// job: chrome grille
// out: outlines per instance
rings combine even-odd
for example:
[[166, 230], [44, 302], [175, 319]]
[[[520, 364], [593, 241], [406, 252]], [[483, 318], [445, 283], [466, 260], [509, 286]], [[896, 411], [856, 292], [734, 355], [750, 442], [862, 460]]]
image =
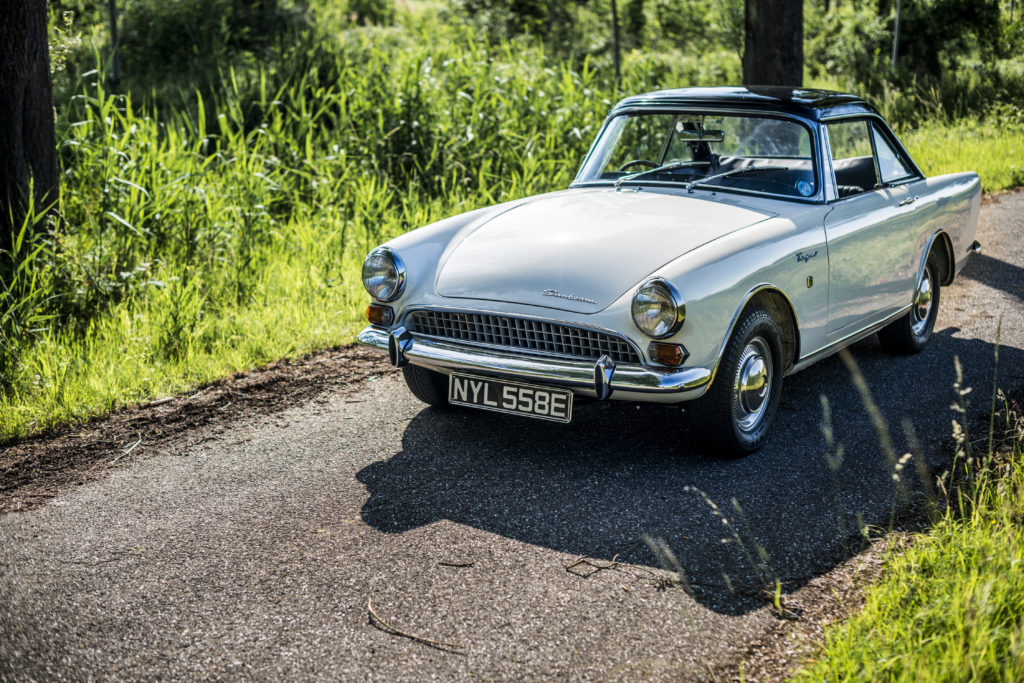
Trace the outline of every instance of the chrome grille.
[[489, 314], [418, 310], [409, 312], [405, 326], [414, 333], [469, 343], [505, 347], [511, 350], [593, 360], [607, 354], [615, 362], [640, 364], [641, 360], [631, 345], [619, 337], [598, 331], [551, 322]]

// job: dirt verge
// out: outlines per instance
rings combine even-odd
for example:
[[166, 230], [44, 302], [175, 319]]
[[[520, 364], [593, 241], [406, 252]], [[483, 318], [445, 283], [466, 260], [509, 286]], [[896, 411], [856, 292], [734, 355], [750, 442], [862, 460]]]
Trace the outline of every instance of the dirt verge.
[[283, 360], [200, 387], [189, 393], [119, 410], [107, 417], [28, 438], [0, 449], [0, 514], [32, 509], [71, 487], [93, 480], [140, 457], [150, 457], [164, 452], [188, 433], [189, 444], [202, 441], [244, 417], [273, 413], [283, 408], [392, 370], [380, 354], [353, 345], [319, 351], [295, 360]]

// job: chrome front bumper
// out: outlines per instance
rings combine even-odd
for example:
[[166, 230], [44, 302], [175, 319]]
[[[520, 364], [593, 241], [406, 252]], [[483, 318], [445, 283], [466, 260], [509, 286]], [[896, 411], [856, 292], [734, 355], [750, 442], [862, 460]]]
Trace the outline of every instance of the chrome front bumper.
[[415, 336], [403, 328], [388, 331], [369, 326], [357, 336], [358, 342], [368, 347], [388, 353], [392, 364], [398, 367], [409, 363], [444, 372], [456, 371], [486, 374], [568, 387], [579, 393], [600, 398], [609, 398], [613, 392], [650, 394], [688, 394], [677, 398], [683, 400], [699, 396], [711, 378], [711, 371], [704, 368], [673, 369], [614, 364], [606, 356], [596, 362], [558, 358], [541, 358], [458, 344], [434, 338]]

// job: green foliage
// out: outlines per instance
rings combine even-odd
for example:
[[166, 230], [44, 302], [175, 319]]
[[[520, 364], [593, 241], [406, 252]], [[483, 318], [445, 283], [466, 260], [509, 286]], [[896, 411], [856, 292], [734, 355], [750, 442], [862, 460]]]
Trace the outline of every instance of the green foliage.
[[872, 4], [845, 2], [828, 13], [816, 12], [805, 13], [806, 44], [805, 48], [806, 68], [811, 78], [830, 78], [838, 80], [843, 88], [853, 90], [859, 85], [874, 93], [879, 92], [883, 84], [891, 79], [889, 53], [886, 49], [887, 40], [891, 46], [892, 35], [886, 18], [879, 16]]
[[47, 286], [47, 271], [46, 266], [52, 247], [49, 231], [43, 214], [31, 207], [19, 228], [11, 237], [11, 250], [0, 250], [0, 387], [10, 385], [19, 367], [20, 355], [38, 333], [44, 329], [53, 317], [47, 310], [53, 296]]
[[358, 275], [362, 256], [380, 242], [403, 231], [485, 204], [566, 186], [609, 107], [609, 87], [584, 63], [579, 70], [550, 59], [541, 47], [507, 43], [491, 47], [477, 42], [470, 30], [450, 30], [445, 41], [436, 41], [438, 26], [429, 23], [411, 33], [359, 28], [295, 48], [283, 60], [252, 70], [227, 69], [211, 95], [193, 93], [187, 107], [170, 111], [107, 92], [94, 74], [59, 111], [63, 233], [25, 231], [47, 241], [18, 249], [19, 278], [5, 297], [2, 350], [6, 360], [0, 382], [0, 438], [103, 412], [112, 406], [287, 355], [350, 339], [366, 301]]
[[743, 0], [695, 0], [691, 2], [681, 3], [670, 0], [649, 0], [650, 10], [653, 16], [648, 41], [656, 45], [684, 47], [687, 53], [699, 56], [706, 50], [733, 49], [739, 54], [742, 50], [744, 30]]
[[903, 131], [900, 136], [912, 156], [928, 176], [972, 170], [980, 174], [983, 191], [988, 192], [1024, 185], [1024, 112], [1009, 110], [1001, 116], [985, 120], [967, 119], [946, 123], [934, 122], [918, 128]]
[[995, 433], [1008, 439], [983, 453], [974, 453], [959, 424], [953, 428], [960, 448], [952, 470], [961, 483], [949, 495], [946, 513], [908, 548], [888, 557], [882, 581], [868, 590], [864, 609], [844, 624], [827, 630], [825, 650], [793, 679], [799, 681], [953, 681], [957, 680], [1014, 681], [1024, 680], [1024, 573], [1020, 569], [1024, 556], [1024, 421], [1004, 400], [994, 423]]
[[629, 48], [644, 46], [648, 23], [646, 13], [646, 0], [628, 0], [624, 5], [622, 17], [622, 38], [624, 47]]
[[994, 57], [1001, 30], [999, 4], [998, 0], [927, 0], [905, 3], [902, 10], [898, 62], [902, 71], [923, 78], [938, 78], [948, 71], [956, 70], [968, 55], [977, 53], [983, 61], [990, 61]]
[[1003, 27], [999, 40], [997, 51], [1000, 56], [1007, 58], [1021, 55], [1024, 51], [1024, 3], [1014, 1], [1016, 12], [1012, 15], [1006, 14], [1006, 22]]
[[[68, 16], [77, 26], [94, 26], [102, 24], [108, 21], [107, 0], [49, 0], [49, 7], [51, 14], [59, 17]], [[118, 6], [123, 5], [124, 0], [118, 0]]]
[[553, 39], [560, 43], [571, 41], [579, 36], [574, 34], [579, 5], [587, 5], [591, 0], [569, 0], [565, 2], [550, 2], [546, 0], [458, 0], [459, 10], [487, 32], [495, 40], [507, 39], [526, 34]]
[[899, 50], [895, 69], [891, 60], [895, 12], [883, 3], [842, 3], [829, 12], [808, 12], [806, 45], [807, 71], [810, 78], [837, 81], [840, 88], [879, 98], [887, 98], [894, 94], [904, 101], [893, 119], [898, 123], [910, 123], [923, 117], [944, 116], [956, 117], [983, 114], [999, 103], [1013, 104], [1024, 101], [1024, 64], [1020, 60], [1020, 45], [1006, 16], [1001, 14], [997, 0], [924, 0], [902, 5]]
[[[138, 44], [125, 60], [126, 95], [107, 93], [102, 76], [109, 53], [101, 26], [78, 25], [84, 47], [71, 53], [56, 96], [61, 177], [60, 230], [26, 229], [13, 254], [0, 255], [7, 283], [0, 295], [0, 440], [105, 412], [114, 407], [217, 378], [233, 371], [353, 338], [366, 302], [358, 272], [366, 251], [395, 235], [464, 210], [567, 186], [617, 94], [606, 52], [608, 6], [597, 1], [573, 11], [580, 47], [599, 56], [565, 59], [563, 47], [528, 37], [487, 43], [472, 24], [441, 23], [433, 13], [399, 14], [400, 24], [387, 28], [352, 24], [346, 9], [322, 2], [307, 11], [285, 0], [274, 3], [211, 0], [206, 10], [192, 0], [160, 5], [154, 0], [137, 0], [125, 10]], [[929, 123], [900, 133], [919, 162], [930, 173], [978, 168], [988, 191], [1022, 182], [1015, 149], [1024, 149], [1024, 119], [1007, 107], [995, 120]], [[632, 93], [682, 85], [714, 85], [739, 81], [739, 52], [719, 43], [672, 44], [659, 23], [656, 0], [634, 1], [642, 10], [645, 46], [624, 53], [621, 91]], [[264, 6], [276, 9], [283, 25], [232, 35], [234, 18]], [[740, 0], [702, 3], [708, 30], [725, 31]], [[132, 75], [131, 68], [150, 51], [168, 50], [183, 72], [166, 73], [157, 61]], [[888, 112], [917, 106], [906, 93], [888, 89], [878, 103]], [[178, 30], [220, 32], [194, 41], [173, 40]], [[198, 27], [204, 12], [217, 21]]]
[[348, 0], [348, 9], [356, 23], [362, 25], [380, 25], [385, 26], [394, 24], [396, 15], [394, 0]]
[[49, 22], [48, 31], [49, 41], [50, 70], [51, 74], [63, 71], [66, 67], [69, 55], [80, 46], [80, 38], [74, 30], [74, 12], [66, 11], [59, 14], [51, 11], [49, 15]]
[[[624, 47], [629, 48], [640, 48], [648, 59], [688, 59], [718, 62], [721, 54], [733, 52], [738, 56], [742, 51], [744, 28], [744, 0], [693, 0], [683, 3], [667, 0], [620, 0], [620, 21]], [[591, 12], [602, 9], [599, 3], [588, 6]], [[607, 29], [611, 19], [606, 19], [600, 28]]]
[[220, 73], [233, 66], [240, 67], [272, 56], [296, 39], [305, 26], [306, 16], [295, 6], [268, 0], [136, 0], [126, 5], [120, 20], [120, 52], [126, 89], [135, 92], [137, 99], [150, 94], [154, 87], [158, 95], [164, 95], [166, 90], [184, 86], [189, 90], [196, 87], [209, 92], [217, 85]]

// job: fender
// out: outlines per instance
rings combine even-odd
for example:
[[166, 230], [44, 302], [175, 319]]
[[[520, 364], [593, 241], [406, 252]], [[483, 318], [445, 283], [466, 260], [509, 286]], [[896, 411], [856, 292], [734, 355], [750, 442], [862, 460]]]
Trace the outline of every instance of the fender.
[[[744, 296], [740, 304], [736, 310], [729, 324], [727, 332], [718, 351], [714, 367], [702, 393], [710, 387], [714, 380], [723, 355], [732, 335], [739, 318], [742, 313], [754, 297], [763, 292], [772, 292], [780, 295], [788, 308], [794, 324], [793, 332], [794, 336], [793, 344], [797, 353], [799, 349], [799, 321], [790, 297], [777, 285], [770, 283], [761, 283], [751, 288]], [[788, 365], [791, 370], [797, 360], [795, 356]]]

